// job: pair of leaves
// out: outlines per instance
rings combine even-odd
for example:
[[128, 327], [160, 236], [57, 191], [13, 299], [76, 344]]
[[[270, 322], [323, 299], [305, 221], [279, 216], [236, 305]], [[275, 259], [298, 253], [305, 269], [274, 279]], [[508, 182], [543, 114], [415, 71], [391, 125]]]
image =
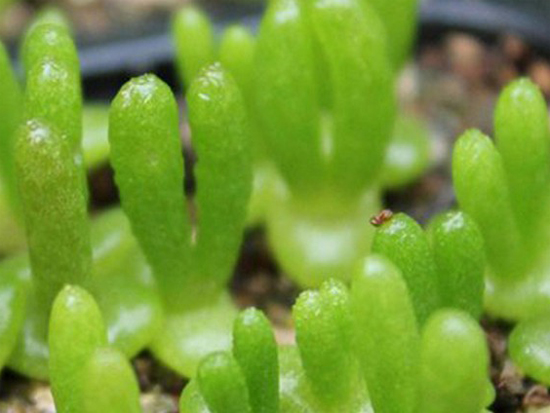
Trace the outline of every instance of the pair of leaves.
[[[330, 281], [324, 284], [319, 291], [307, 291], [300, 296], [293, 310], [297, 333], [297, 348], [280, 348], [278, 356], [274, 350], [274, 340], [268, 324], [256, 310], [246, 310], [235, 323], [233, 353], [216, 353], [207, 357], [199, 367], [198, 375], [183, 392], [179, 408], [184, 413], [204, 412], [324, 412], [426, 412], [441, 413], [453, 410], [478, 413], [490, 402], [491, 393], [488, 387], [488, 352], [482, 330], [470, 316], [458, 310], [440, 310], [433, 314], [422, 331], [418, 329], [413, 305], [404, 279], [399, 269], [383, 257], [374, 255], [364, 260], [356, 269], [350, 293], [340, 282]], [[452, 342], [453, 351], [448, 350]]]

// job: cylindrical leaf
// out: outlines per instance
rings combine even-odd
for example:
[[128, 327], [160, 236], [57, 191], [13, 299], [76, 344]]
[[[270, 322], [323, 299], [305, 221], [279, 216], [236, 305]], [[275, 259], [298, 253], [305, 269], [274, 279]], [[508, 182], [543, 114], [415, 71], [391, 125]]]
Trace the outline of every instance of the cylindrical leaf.
[[395, 0], [391, 1], [383, 0], [361, 0], [365, 3], [372, 5], [384, 23], [388, 40], [388, 50], [394, 69], [399, 70], [409, 57], [413, 43], [416, 30], [417, 18], [418, 0]]
[[114, 100], [111, 108], [109, 122], [109, 139], [111, 147], [111, 161], [115, 171], [115, 179], [120, 192], [122, 207], [129, 218], [134, 232], [147, 258], [154, 270], [157, 282], [169, 307], [188, 305], [182, 298], [182, 293], [197, 294], [186, 290], [186, 277], [189, 271], [189, 263], [191, 232], [184, 194], [182, 146], [179, 135], [177, 106], [173, 95], [168, 86], [154, 75], [146, 75], [130, 81], [123, 87]]
[[512, 332], [509, 339], [509, 350], [510, 356], [519, 369], [528, 376], [547, 385], [550, 385], [550, 320], [547, 313], [543, 314], [521, 322]]
[[394, 216], [378, 228], [373, 241], [372, 252], [386, 256], [400, 269], [408, 287], [415, 310], [419, 324], [423, 324], [433, 311], [437, 309], [441, 304], [435, 261], [426, 235], [418, 223], [408, 216], [400, 213]]
[[34, 25], [28, 30], [21, 48], [21, 60], [27, 75], [34, 65], [38, 64], [45, 58], [50, 58], [67, 65], [72, 73], [80, 73], [80, 66], [76, 48], [71, 36], [70, 30], [66, 25], [55, 22], [47, 21]]
[[296, 326], [296, 338], [303, 366], [308, 380], [317, 399], [330, 410], [338, 406], [345, 410], [346, 403], [350, 401], [350, 392], [352, 385], [353, 373], [351, 353], [342, 334], [339, 316], [328, 303], [332, 298], [329, 294], [315, 291], [306, 291], [300, 295], [293, 309], [293, 314]]
[[360, 361], [374, 410], [378, 413], [408, 413], [414, 411], [417, 399], [417, 385], [419, 374], [419, 362], [420, 340], [413, 307], [405, 281], [396, 267], [381, 256], [370, 256], [360, 263], [352, 281], [351, 295], [352, 311], [355, 321], [356, 350]]
[[476, 221], [484, 237], [488, 261], [493, 268], [495, 277], [517, 278], [522, 276], [522, 255], [520, 235], [517, 228], [510, 200], [505, 173], [500, 155], [497, 151], [488, 137], [476, 130], [469, 130], [458, 141], [455, 146], [453, 156], [453, 180], [457, 197], [461, 208]]
[[384, 159], [385, 151], [392, 131], [395, 108], [395, 100], [393, 90], [393, 72], [386, 53], [386, 43], [382, 24], [375, 12], [355, 1], [324, 0], [315, 2], [310, 9], [312, 23], [327, 61], [327, 81], [331, 82], [333, 96], [332, 101], [332, 127], [327, 134], [329, 151], [326, 156], [331, 165], [330, 172], [335, 190], [355, 196], [359, 195], [366, 186], [372, 184], [379, 177]]
[[464, 310], [476, 319], [480, 317], [482, 312], [484, 285], [485, 261], [484, 246], [482, 236], [475, 222], [465, 213], [459, 211], [446, 213], [437, 217], [431, 222], [429, 230], [431, 244], [437, 267], [440, 294], [443, 306]]
[[250, 403], [253, 413], [279, 413], [279, 371], [277, 345], [269, 322], [261, 311], [251, 308], [241, 313], [235, 322], [233, 333], [233, 354], [240, 366], [246, 381], [249, 393]]
[[55, 58], [45, 57], [32, 66], [28, 71], [24, 104], [26, 119], [41, 119], [57, 129], [69, 143], [71, 148], [75, 154], [79, 154], [81, 150], [82, 124], [82, 98], [79, 73], [75, 72], [68, 64]]
[[59, 294], [54, 302], [51, 314], [49, 329], [49, 343], [50, 359], [49, 363], [50, 377], [57, 413], [70, 413], [81, 412], [85, 397], [86, 364], [95, 351], [97, 347], [106, 345], [107, 340], [106, 333], [100, 311], [92, 296], [83, 289], [73, 286], [66, 286]]
[[86, 413], [95, 413], [99, 412], [110, 413], [137, 413], [142, 412], [139, 401], [139, 388], [133, 371], [129, 363], [121, 353], [108, 347], [96, 349], [84, 367], [83, 380], [83, 407], [77, 412]]
[[210, 355], [205, 358], [199, 367], [197, 378], [202, 395], [211, 413], [252, 413], [245, 379], [241, 370], [238, 364], [229, 352], [218, 352]]
[[255, 81], [257, 112], [270, 154], [295, 194], [304, 195], [315, 192], [324, 185], [325, 164], [321, 139], [321, 118], [319, 96], [313, 48], [313, 34], [309, 29], [304, 11], [299, 7], [300, 0], [275, 0], [270, 2], [265, 16], [262, 21], [256, 49], [255, 64]]
[[219, 59], [222, 64], [232, 75], [239, 86], [244, 96], [247, 100], [251, 99], [254, 76], [254, 54], [256, 42], [255, 38], [249, 30], [242, 26], [235, 25], [226, 29], [220, 43]]
[[533, 232], [543, 228], [540, 224], [542, 212], [547, 210], [548, 206], [550, 185], [550, 135], [548, 110], [544, 97], [536, 85], [526, 78], [513, 82], [504, 89], [500, 96], [495, 115], [495, 129], [496, 145], [502, 157], [509, 189], [511, 202], [520, 231], [525, 235], [526, 240], [532, 238], [535, 244], [539, 243], [537, 238], [531, 237]]
[[214, 62], [214, 43], [212, 26], [207, 16], [195, 7], [187, 5], [176, 14], [172, 23], [172, 29], [175, 45], [175, 55], [182, 84], [186, 87], [188, 87], [202, 68]]
[[19, 189], [25, 223], [34, 280], [37, 284], [37, 290], [47, 303], [52, 300], [65, 283], [82, 284], [89, 275], [91, 264], [91, 252], [90, 229], [87, 208], [87, 193], [84, 186], [83, 168], [76, 163], [74, 154], [65, 138], [55, 129], [38, 120], [29, 120], [20, 130], [15, 150]]
[[473, 413], [479, 413], [485, 405], [486, 400], [489, 360], [489, 356], [484, 334], [479, 325], [465, 313], [453, 310], [442, 310], [433, 315], [425, 326], [422, 339], [422, 355], [421, 406], [418, 411], [424, 413], [446, 413], [450, 412]]
[[353, 340], [353, 322], [350, 305], [350, 297], [348, 289], [342, 281], [335, 279], [331, 279], [321, 284], [320, 292], [323, 298], [325, 308], [332, 314], [337, 328], [340, 330], [340, 340], [342, 347], [348, 351], [352, 350]]
[[199, 277], [196, 285], [205, 285], [204, 279], [210, 280], [210, 286], [220, 291], [225, 285], [225, 281], [230, 277], [242, 239], [252, 182], [250, 145], [251, 141], [249, 125], [243, 100], [236, 84], [232, 78], [219, 64], [214, 64], [201, 73], [193, 83], [187, 98], [188, 102], [192, 142], [198, 159], [195, 168], [195, 174], [197, 185], [196, 201], [197, 211], [196, 264], [194, 276]]

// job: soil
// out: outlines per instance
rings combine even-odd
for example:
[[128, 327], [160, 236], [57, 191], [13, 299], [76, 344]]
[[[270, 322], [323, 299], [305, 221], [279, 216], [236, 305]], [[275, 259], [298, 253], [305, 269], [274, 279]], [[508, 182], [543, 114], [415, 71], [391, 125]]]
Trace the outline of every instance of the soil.
[[[421, 179], [404, 188], [385, 194], [386, 206], [394, 211], [405, 211], [423, 223], [437, 213], [452, 207], [455, 202], [450, 180], [449, 161], [453, 143], [466, 128], [477, 127], [491, 135], [493, 108], [500, 88], [518, 75], [528, 75], [539, 84], [546, 96], [550, 98], [550, 63], [518, 38], [504, 34], [497, 42], [485, 43], [465, 33], [450, 33], [433, 42], [419, 47], [415, 63], [405, 68], [399, 84], [399, 95], [403, 110], [428, 119], [433, 140], [433, 165]], [[299, 289], [281, 273], [268, 248], [263, 228], [254, 228], [247, 232], [231, 287], [236, 302], [242, 307], [253, 305], [264, 310], [275, 325], [278, 342], [291, 344], [294, 340], [290, 311]], [[540, 408], [550, 406], [548, 389], [521, 376], [506, 357], [506, 340], [511, 327], [485, 318], [483, 322], [492, 356], [491, 376], [497, 390], [497, 398], [491, 409], [494, 413], [533, 412]], [[146, 413], [176, 412], [179, 395], [187, 382], [157, 363], [148, 352], [144, 352], [133, 361], [142, 391], [142, 402]], [[54, 412], [53, 401], [47, 384], [31, 381], [5, 369], [0, 379], [0, 412], [28, 412], [39, 413]], [[107, 166], [89, 176], [94, 209], [100, 209], [118, 201], [112, 170]]]

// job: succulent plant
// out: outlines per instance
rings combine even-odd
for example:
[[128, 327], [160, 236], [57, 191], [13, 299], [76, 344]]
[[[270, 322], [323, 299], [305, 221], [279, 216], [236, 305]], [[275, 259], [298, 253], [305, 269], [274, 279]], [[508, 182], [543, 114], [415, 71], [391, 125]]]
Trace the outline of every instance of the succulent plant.
[[229, 345], [231, 327], [236, 310], [226, 290], [226, 284], [236, 260], [242, 238], [251, 183], [249, 125], [242, 97], [233, 79], [218, 63], [205, 69], [194, 81], [187, 95], [191, 138], [198, 161], [193, 170], [198, 190], [193, 198], [188, 199], [183, 190], [184, 175], [182, 147], [179, 131], [178, 110], [174, 96], [166, 84], [154, 76], [148, 75], [131, 80], [121, 90], [113, 102], [110, 114], [109, 139], [111, 146], [111, 157], [123, 209], [129, 218], [134, 232], [152, 268], [161, 294], [166, 318], [163, 333], [152, 344], [152, 349], [161, 360], [184, 375], [191, 375], [204, 354]]
[[[83, 162], [87, 170], [92, 170], [106, 163], [109, 150], [107, 139], [107, 112], [104, 106], [99, 104], [82, 106], [78, 57], [72, 39], [68, 23], [60, 12], [54, 9], [46, 9], [39, 14], [28, 29], [21, 46], [20, 57], [25, 75], [25, 93], [23, 93], [19, 80], [13, 70], [10, 57], [6, 51], [4, 45], [0, 43], [0, 74], [3, 79], [0, 86], [3, 98], [0, 107], [0, 232], [0, 252], [10, 254], [23, 251], [25, 247], [25, 240], [16, 181], [14, 154], [14, 145], [17, 128], [24, 118], [32, 117], [31, 112], [37, 117], [57, 117], [56, 121], [72, 123], [72, 135], [75, 140], [82, 134]], [[50, 77], [39, 74], [51, 69], [57, 71], [57, 75], [71, 77], [56, 85], [67, 89], [63, 91], [57, 90], [53, 73]], [[65, 94], [67, 99], [52, 99], [51, 94], [39, 93], [46, 84], [51, 85], [44, 88], [55, 88], [54, 92]], [[65, 71], [62, 66], [68, 64], [73, 66], [72, 71]]]
[[[242, 26], [234, 26], [224, 32], [218, 47], [208, 18], [193, 8], [185, 8], [175, 17], [173, 27], [177, 59], [184, 84], [188, 84], [200, 66], [218, 59], [235, 75], [246, 99], [253, 129], [255, 182], [249, 213], [251, 222], [267, 221], [270, 242], [283, 269], [302, 286], [316, 286], [329, 277], [347, 278], [356, 259], [367, 252], [372, 234], [366, 218], [379, 209], [379, 196], [382, 185], [394, 187], [409, 182], [425, 169], [429, 151], [424, 128], [406, 118], [394, 124], [395, 108], [393, 88], [398, 61], [393, 68], [387, 51], [396, 48], [404, 55], [413, 36], [387, 38], [384, 23], [395, 24], [400, 19], [406, 20], [412, 32], [416, 1], [407, 1], [381, 20], [368, 1], [332, 2], [277, 0], [269, 3], [256, 39]], [[390, 139], [394, 128], [396, 139]]]
[[488, 262], [486, 281], [485, 305], [487, 312], [493, 316], [511, 321], [522, 321], [510, 337], [510, 351], [513, 359], [526, 373], [550, 385], [550, 364], [547, 356], [550, 352], [548, 317], [550, 313], [550, 298], [547, 287], [550, 277], [550, 267], [548, 256], [550, 245], [548, 219], [550, 196], [550, 165], [548, 108], [542, 94], [536, 85], [528, 79], [519, 79], [508, 85], [501, 93], [495, 113], [495, 142], [477, 130], [467, 131], [455, 145], [453, 159], [453, 179], [460, 207], [476, 220], [485, 240]]
[[[29, 251], [1, 262], [4, 291], [12, 297], [3, 304], [6, 308], [3, 326], [12, 335], [1, 339], [7, 341], [1, 362], [26, 375], [47, 380], [49, 355], [47, 341], [48, 321], [53, 300], [65, 284], [86, 286], [96, 297], [108, 325], [109, 341], [129, 357], [134, 355], [150, 342], [160, 324], [161, 310], [156, 288], [124, 215], [115, 210], [99, 216], [90, 227], [87, 203], [88, 199], [81, 145], [82, 104], [78, 58], [68, 29], [62, 25], [43, 22], [30, 29], [23, 48], [26, 78], [23, 120], [15, 139], [9, 134], [2, 135], [2, 144], [11, 150], [3, 153], [2, 164], [15, 167], [19, 213], [24, 224]], [[67, 99], [59, 99], [59, 92]], [[10, 171], [5, 176], [14, 176]]]
[[359, 263], [355, 271], [350, 292], [340, 281], [326, 281], [318, 291], [303, 292], [294, 307], [297, 346], [281, 347], [278, 352], [268, 323], [260, 311], [252, 309], [245, 310], [234, 323], [233, 352], [216, 352], [206, 357], [200, 365], [197, 376], [184, 390], [180, 402], [181, 413], [273, 412], [445, 412], [454, 411], [478, 413], [491, 402], [494, 392], [488, 381], [488, 352], [483, 332], [474, 319], [465, 312], [454, 309], [442, 309], [434, 311], [423, 327], [419, 326], [407, 284], [399, 268], [382, 256], [372, 255]]
[[67, 285], [58, 294], [53, 304], [49, 325], [50, 379], [57, 413], [71, 413], [75, 412], [88, 413], [100, 411], [108, 413], [136, 413], [142, 411], [139, 402], [139, 389], [135, 375], [125, 355], [108, 344], [107, 332], [100, 309], [91, 294], [79, 287]]

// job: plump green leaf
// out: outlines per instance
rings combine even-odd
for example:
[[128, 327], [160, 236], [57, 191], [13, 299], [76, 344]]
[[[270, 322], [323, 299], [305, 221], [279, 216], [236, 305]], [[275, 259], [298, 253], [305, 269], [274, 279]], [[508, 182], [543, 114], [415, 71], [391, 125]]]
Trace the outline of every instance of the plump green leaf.
[[120, 208], [116, 208], [104, 212], [92, 221], [91, 236], [93, 251], [93, 262], [92, 275], [85, 286], [93, 295], [101, 310], [108, 334], [109, 344], [127, 356], [132, 357], [149, 345], [154, 337], [158, 336], [163, 320], [162, 307], [158, 289], [149, 266], [131, 230], [128, 220]]
[[296, 327], [296, 338], [303, 366], [314, 395], [320, 400], [321, 404], [331, 409], [337, 406], [343, 410], [349, 400], [353, 375], [353, 365], [352, 354], [341, 334], [343, 330], [339, 327], [347, 321], [339, 319], [340, 314], [334, 312], [329, 303], [332, 298], [329, 294], [316, 291], [306, 291], [300, 295], [293, 309], [293, 314]]
[[119, 352], [107, 347], [97, 348], [83, 368], [83, 406], [79, 412], [86, 413], [138, 413], [142, 411], [139, 402], [139, 388], [132, 368], [124, 356]]
[[[47, 122], [61, 132], [63, 137], [70, 143], [72, 150], [77, 154], [80, 150], [82, 131], [82, 99], [80, 85], [80, 79], [77, 73], [71, 71], [67, 65], [60, 61], [46, 57], [31, 67], [28, 73], [24, 103], [26, 119], [41, 119]], [[62, 100], [58, 96], [63, 96]]]
[[21, 49], [20, 57], [27, 76], [34, 65], [38, 64], [45, 58], [50, 58], [56, 61], [65, 63], [71, 72], [76, 73], [80, 72], [80, 66], [76, 48], [69, 29], [66, 25], [59, 22], [45, 21], [40, 21], [30, 27], [25, 36]]
[[516, 365], [528, 376], [547, 385], [550, 385], [550, 319], [547, 313], [545, 313], [519, 323], [512, 332], [509, 339], [509, 352], [510, 356]]
[[304, 11], [297, 0], [275, 0], [269, 3], [268, 9], [261, 23], [255, 57], [255, 83], [257, 111], [260, 123], [270, 154], [293, 191], [299, 195], [313, 193], [323, 185], [325, 169], [322, 153], [319, 92], [314, 58], [312, 33], [309, 29]]
[[179, 405], [180, 413], [210, 413], [210, 411], [206, 405], [206, 403], [200, 391], [197, 380], [192, 380], [185, 386], [182, 393], [179, 401]]
[[454, 310], [442, 310], [433, 315], [424, 328], [422, 338], [422, 355], [421, 404], [418, 411], [424, 413], [447, 413], [453, 411], [464, 413], [479, 413], [486, 404], [487, 381], [489, 362], [489, 356], [484, 334], [477, 322], [465, 313]]
[[476, 319], [480, 317], [482, 312], [484, 286], [485, 258], [483, 238], [475, 222], [462, 211], [444, 213], [438, 216], [430, 223], [429, 234], [438, 274], [439, 289], [443, 306], [464, 310]]
[[270, 323], [260, 310], [250, 308], [241, 313], [235, 322], [233, 334], [233, 354], [240, 366], [247, 384], [252, 412], [257, 413], [277, 413], [279, 409], [279, 372], [277, 347]]
[[175, 52], [176, 60], [181, 78], [181, 84], [188, 87], [202, 68], [214, 62], [214, 46], [213, 31], [210, 21], [206, 15], [196, 8], [188, 5], [181, 9], [175, 16], [172, 23], [172, 30], [175, 43]]
[[382, 0], [361, 0], [372, 6], [377, 12], [384, 23], [388, 40], [388, 50], [394, 69], [399, 70], [409, 57], [413, 43], [416, 30], [417, 18], [418, 0], [396, 0], [392, 1]]
[[245, 98], [251, 99], [254, 85], [254, 56], [256, 40], [250, 31], [243, 26], [235, 25], [226, 29], [223, 34], [220, 45], [219, 54], [219, 60], [222, 64], [232, 75], [239, 86]]
[[550, 183], [550, 132], [548, 110], [544, 97], [536, 85], [525, 77], [511, 83], [501, 92], [495, 114], [495, 131], [496, 145], [501, 156], [504, 167], [512, 205], [519, 228], [528, 243], [531, 239], [535, 249], [540, 250], [537, 246], [538, 241], [532, 235], [541, 229], [540, 221], [541, 215], [548, 207]]
[[441, 304], [435, 261], [426, 235], [418, 223], [408, 216], [401, 213], [394, 216], [378, 228], [372, 246], [372, 252], [386, 256], [400, 269], [408, 287], [419, 324], [422, 325], [434, 310], [438, 308]]
[[[163, 320], [159, 295], [150, 270], [131, 232], [129, 223], [120, 208], [103, 213], [92, 222], [91, 233], [93, 256], [92, 274], [83, 285], [94, 297], [100, 309], [107, 327], [109, 344], [121, 351], [128, 357], [133, 357], [156, 337]], [[7, 280], [21, 279], [25, 281], [25, 292], [27, 296], [24, 323], [17, 335], [17, 343], [10, 356], [8, 366], [21, 374], [41, 380], [48, 380], [48, 362], [47, 327], [50, 308], [45, 308], [40, 296], [43, 292], [36, 281], [32, 280], [28, 254], [24, 254], [12, 260], [1, 261], [0, 271]]]
[[115, 179], [120, 192], [122, 206], [131, 223], [134, 232], [147, 258], [155, 272], [156, 278], [168, 307], [180, 307], [187, 304], [181, 298], [181, 294], [185, 292], [185, 282], [190, 260], [191, 226], [186, 209], [186, 203], [183, 188], [183, 158], [178, 126], [178, 109], [173, 95], [168, 86], [154, 75], [146, 75], [130, 81], [123, 87], [114, 100], [110, 110], [109, 127], [109, 140], [111, 148], [111, 161], [115, 171]]
[[380, 256], [373, 255], [363, 260], [358, 266], [352, 282], [351, 294], [352, 312], [355, 322], [356, 351], [359, 358], [374, 410], [378, 413], [402, 413], [413, 412], [417, 401], [417, 384], [419, 376], [419, 367], [420, 339], [413, 307], [406, 284], [398, 268], [386, 259]]
[[494, 275], [503, 278], [516, 278], [522, 276], [521, 240], [510, 201], [510, 196], [502, 159], [489, 138], [476, 130], [470, 130], [460, 137], [454, 148], [453, 159], [453, 180], [460, 207], [464, 211], [476, 221], [484, 237], [488, 261], [494, 269]]
[[[198, 159], [195, 168], [197, 191], [195, 198], [197, 210], [197, 225], [195, 257], [196, 265], [195, 274], [196, 282], [203, 285], [204, 293], [208, 287], [213, 287], [219, 292], [231, 274], [242, 239], [252, 182], [250, 145], [251, 139], [247, 115], [240, 91], [232, 78], [218, 63], [204, 70], [193, 83], [187, 97], [192, 141]], [[211, 280], [211, 286], [204, 285], [204, 278]]]
[[89, 275], [91, 266], [91, 254], [90, 229], [87, 208], [87, 199], [82, 167], [76, 163], [74, 154], [69, 144], [59, 131], [38, 120], [30, 120], [20, 130], [15, 150], [19, 189], [26, 229], [33, 275], [38, 290], [46, 302], [51, 302], [64, 283], [82, 284]]
[[88, 361], [98, 347], [106, 345], [107, 341], [105, 329], [100, 311], [92, 296], [86, 290], [73, 286], [66, 286], [59, 294], [55, 300], [52, 309], [49, 330], [49, 340], [50, 359], [49, 366], [51, 383], [57, 411], [61, 413], [70, 413], [81, 412], [84, 405], [86, 396], [84, 384], [86, 379], [86, 371], [85, 367]]
[[[157, 334], [151, 348], [157, 358], [185, 377], [195, 377], [198, 365], [205, 356], [216, 351], [225, 351], [231, 349], [231, 333], [234, 321], [238, 314], [236, 307], [228, 293], [224, 292], [217, 297], [212, 297], [208, 294], [198, 294], [192, 287], [191, 292], [203, 296], [195, 298], [196, 301], [203, 301], [202, 305], [193, 309], [185, 308], [185, 311], [177, 312], [167, 312], [163, 327], [162, 334]], [[207, 280], [202, 281], [207, 284]]]
[[199, 367], [197, 378], [201, 392], [211, 413], [252, 413], [249, 401], [249, 397], [245, 379], [240, 367], [231, 354], [227, 352], [218, 352], [210, 355], [205, 358]]
[[82, 98], [80, 72], [76, 49], [69, 32], [67, 28], [59, 25], [50, 23], [37, 25], [28, 36], [23, 49], [23, 54], [26, 76], [26, 82], [24, 107], [26, 119], [38, 118], [46, 121], [63, 134], [70, 143], [75, 154], [80, 154], [82, 137]]
[[355, 196], [379, 177], [385, 151], [391, 134], [395, 112], [392, 70], [386, 54], [386, 44], [383, 27], [377, 15], [365, 5], [355, 1], [329, 0], [315, 1], [310, 9], [312, 25], [320, 41], [321, 50], [326, 57], [327, 66], [327, 79], [332, 85], [332, 125], [324, 139], [323, 145], [327, 150], [325, 154], [330, 166], [330, 174], [335, 191]]

